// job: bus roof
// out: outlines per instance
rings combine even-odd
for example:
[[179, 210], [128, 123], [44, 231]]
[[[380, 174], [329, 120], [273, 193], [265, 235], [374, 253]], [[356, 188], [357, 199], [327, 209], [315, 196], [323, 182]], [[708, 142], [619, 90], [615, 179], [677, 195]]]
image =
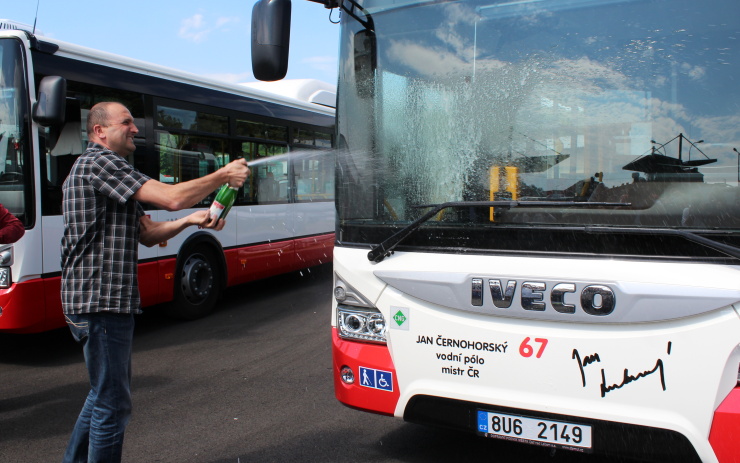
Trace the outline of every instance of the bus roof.
[[336, 106], [336, 86], [316, 79], [285, 79], [280, 81], [268, 82], [261, 81], [241, 83], [240, 85], [255, 89], [263, 90], [280, 95], [308, 102], [333, 108]]
[[[58, 49], [53, 54], [58, 56], [70, 58], [159, 78], [254, 98], [259, 100], [297, 107], [311, 111], [334, 115], [335, 86], [317, 80], [305, 79], [290, 81], [282, 86], [277, 85], [273, 86], [252, 85], [252, 83], [237, 84], [210, 78], [164, 66], [90, 48], [47, 37], [36, 35], [36, 40]], [[31, 32], [24, 25], [11, 21], [0, 19], [0, 38], [13, 36], [30, 43]]]

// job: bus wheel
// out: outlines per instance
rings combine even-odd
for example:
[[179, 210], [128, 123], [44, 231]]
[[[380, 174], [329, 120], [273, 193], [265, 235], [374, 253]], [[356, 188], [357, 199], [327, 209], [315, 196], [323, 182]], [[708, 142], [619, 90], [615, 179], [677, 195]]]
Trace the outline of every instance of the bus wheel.
[[184, 254], [185, 258], [178, 261], [173, 301], [168, 310], [169, 314], [176, 317], [191, 320], [203, 317], [212, 312], [220, 295], [219, 292], [221, 277], [215, 254], [210, 249], [200, 246], [188, 251]]

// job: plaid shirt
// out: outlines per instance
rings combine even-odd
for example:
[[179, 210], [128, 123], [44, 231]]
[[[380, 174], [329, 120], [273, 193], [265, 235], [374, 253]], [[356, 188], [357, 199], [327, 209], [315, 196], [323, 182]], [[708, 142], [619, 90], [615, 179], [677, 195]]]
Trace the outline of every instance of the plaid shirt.
[[63, 205], [64, 233], [61, 243], [61, 298], [65, 315], [106, 311], [118, 313], [140, 313], [140, 302], [137, 277], [139, 230], [139, 219], [144, 213], [142, 206], [130, 197], [150, 178], [138, 171], [121, 156], [98, 144], [90, 143], [85, 153], [76, 160], [63, 186]]

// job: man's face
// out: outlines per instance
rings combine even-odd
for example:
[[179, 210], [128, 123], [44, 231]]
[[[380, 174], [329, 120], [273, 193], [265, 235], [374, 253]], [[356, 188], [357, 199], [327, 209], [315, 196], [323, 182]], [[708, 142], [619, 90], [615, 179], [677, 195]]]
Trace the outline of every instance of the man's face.
[[134, 152], [136, 148], [133, 139], [138, 130], [134, 123], [134, 119], [128, 109], [122, 105], [113, 105], [108, 110], [108, 121], [107, 126], [101, 128], [102, 132], [100, 136], [101, 140], [106, 147], [124, 157], [128, 156]]

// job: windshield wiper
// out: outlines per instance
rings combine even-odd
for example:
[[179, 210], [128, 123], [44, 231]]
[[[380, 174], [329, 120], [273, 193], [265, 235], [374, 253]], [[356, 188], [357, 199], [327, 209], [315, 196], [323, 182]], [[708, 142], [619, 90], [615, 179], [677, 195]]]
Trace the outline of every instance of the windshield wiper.
[[624, 227], [610, 227], [588, 226], [583, 228], [584, 231], [590, 233], [614, 233], [635, 234], [658, 235], [672, 235], [679, 236], [687, 240], [725, 254], [736, 259], [740, 259], [740, 248], [736, 246], [726, 244], [716, 240], [702, 236], [694, 232], [681, 229], [632, 228]]
[[392, 254], [393, 249], [425, 222], [444, 209], [452, 207], [503, 207], [507, 208], [526, 207], [619, 207], [630, 206], [632, 203], [610, 202], [587, 202], [565, 201], [462, 201], [460, 202], [449, 202], [438, 204], [422, 205], [414, 206], [417, 208], [430, 208], [430, 210], [419, 218], [380, 243], [372, 248], [368, 255], [368, 260], [372, 262], [380, 262]]

